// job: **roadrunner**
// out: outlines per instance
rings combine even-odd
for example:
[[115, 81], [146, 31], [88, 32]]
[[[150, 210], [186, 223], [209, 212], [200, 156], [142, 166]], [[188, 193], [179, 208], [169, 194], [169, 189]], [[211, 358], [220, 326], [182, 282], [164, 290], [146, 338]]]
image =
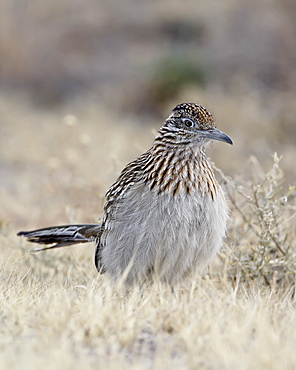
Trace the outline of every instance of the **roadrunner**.
[[225, 234], [228, 209], [223, 191], [218, 183], [205, 153], [205, 149], [212, 140], [216, 140], [232, 144], [232, 140], [225, 134], [216, 128], [213, 117], [210, 112], [203, 107], [194, 103], [184, 103], [176, 106], [159, 131], [151, 148], [125, 167], [116, 181], [107, 192], [102, 224], [81, 224], [50, 227], [28, 232], [22, 231], [17, 234], [27, 237], [30, 242], [53, 245], [41, 250], [94, 241], [96, 243], [95, 266], [100, 273], [108, 273], [114, 280], [123, 277], [126, 283], [142, 282], [153, 277], [171, 284], [175, 283], [190, 273], [204, 269], [210, 262], [221, 246]]

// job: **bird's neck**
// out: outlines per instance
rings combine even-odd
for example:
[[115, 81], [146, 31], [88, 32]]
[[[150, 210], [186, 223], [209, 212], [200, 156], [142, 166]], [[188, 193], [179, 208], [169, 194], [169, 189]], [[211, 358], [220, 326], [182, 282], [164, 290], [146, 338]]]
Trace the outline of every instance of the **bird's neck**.
[[155, 189], [158, 192], [167, 192], [175, 194], [183, 193], [188, 194], [198, 191], [214, 199], [219, 186], [205, 152], [203, 148], [196, 150], [192, 145], [171, 145], [163, 142], [155, 141], [154, 146], [150, 149], [151, 159], [146, 167], [144, 176], [151, 189]]

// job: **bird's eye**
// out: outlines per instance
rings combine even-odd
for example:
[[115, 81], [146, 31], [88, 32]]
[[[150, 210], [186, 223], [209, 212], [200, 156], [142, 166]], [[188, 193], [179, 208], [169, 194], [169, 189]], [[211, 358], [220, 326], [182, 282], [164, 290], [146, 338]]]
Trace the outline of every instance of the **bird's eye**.
[[186, 127], [194, 127], [195, 123], [194, 121], [189, 118], [185, 117], [187, 118], [181, 118], [182, 121]]

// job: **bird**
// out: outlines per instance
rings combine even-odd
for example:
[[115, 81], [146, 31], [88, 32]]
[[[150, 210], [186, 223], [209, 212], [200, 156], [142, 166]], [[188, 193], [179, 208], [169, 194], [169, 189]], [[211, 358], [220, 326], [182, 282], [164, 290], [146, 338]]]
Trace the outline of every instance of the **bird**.
[[186, 102], [176, 106], [160, 128], [150, 149], [125, 166], [115, 182], [106, 193], [102, 223], [54, 226], [31, 231], [21, 231], [16, 235], [25, 236], [29, 242], [51, 245], [37, 250], [46, 250], [80, 243], [95, 242], [95, 265], [99, 273], [107, 273], [114, 282], [123, 279], [125, 284], [132, 285], [155, 279], [173, 285], [193, 274], [201, 273], [210, 263], [221, 247], [227, 230], [228, 210], [227, 201], [224, 191], [216, 179], [210, 162], [206, 154], [206, 149], [213, 140], [233, 144], [229, 136], [217, 129], [213, 115], [205, 108], [199, 104]]

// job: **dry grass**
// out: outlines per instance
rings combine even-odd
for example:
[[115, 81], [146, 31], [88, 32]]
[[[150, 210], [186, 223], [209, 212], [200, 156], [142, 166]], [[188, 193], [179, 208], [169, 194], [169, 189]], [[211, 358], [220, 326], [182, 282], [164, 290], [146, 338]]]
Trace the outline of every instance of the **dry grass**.
[[[216, 369], [291, 369], [296, 367], [295, 256], [295, 193], [284, 181], [288, 170], [289, 178], [293, 177], [293, 164], [268, 157], [263, 169], [254, 161], [245, 165], [247, 181], [243, 176], [231, 179], [221, 174], [222, 181], [228, 190], [232, 215], [228, 239], [220, 256], [206, 275], [185, 282], [172, 293], [167, 286], [159, 285], [126, 291], [122, 287], [110, 285], [106, 276], [98, 276], [93, 265], [93, 246], [82, 246], [36, 254], [28, 254], [28, 246], [14, 236], [17, 230], [69, 222], [90, 222], [100, 215], [104, 193], [123, 165], [148, 147], [153, 137], [148, 126], [138, 127], [131, 116], [119, 121], [117, 113], [99, 107], [77, 105], [50, 112], [36, 111], [24, 103], [24, 97], [19, 101], [1, 96], [0, 102], [4, 123], [1, 127], [0, 249], [2, 254], [0, 301], [0, 369], [40, 369], [145, 368]], [[235, 110], [235, 104], [217, 94], [203, 95], [199, 92], [189, 100], [204, 101], [216, 108], [216, 115], [229, 124], [228, 128], [218, 125], [240, 144], [230, 148], [215, 146], [218, 165], [227, 174], [235, 168], [242, 172], [241, 160], [247, 151], [235, 127], [230, 125], [231, 117], [247, 107], [241, 105]], [[254, 125], [260, 131], [265, 124], [264, 113], [253, 107], [254, 121], [249, 114], [249, 129], [244, 135], [251, 135]], [[285, 147], [286, 154], [292, 157], [296, 154]], [[280, 169], [282, 162], [285, 172]]]
[[[0, 274], [0, 369], [116, 369], [120, 368], [139, 369], [292, 369], [296, 368], [295, 257], [295, 135], [295, 1], [287, 0], [269, 2], [245, 1], [176, 2], [94, 1], [24, 2], [0, 0], [0, 64], [2, 88], [0, 92], [0, 246], [1, 255]], [[157, 129], [160, 123], [142, 115], [144, 108], [166, 115], [175, 104], [183, 101], [196, 101], [208, 107], [217, 118], [217, 125], [234, 140], [234, 147], [217, 144], [210, 155], [220, 171], [221, 182], [228, 192], [232, 220], [229, 226], [229, 237], [221, 253], [207, 273], [176, 287], [174, 295], [167, 286], [157, 285], [127, 292], [119, 286], [110, 286], [107, 277], [97, 275], [93, 261], [93, 246], [82, 246], [36, 254], [28, 253], [29, 246], [15, 236], [16, 231], [69, 222], [92, 222], [101, 216], [104, 194], [125, 164], [148, 148], [153, 138], [151, 128]], [[180, 80], [175, 87], [176, 66], [167, 80], [163, 70], [155, 77], [160, 62], [180, 55], [189, 59], [181, 67]], [[207, 82], [203, 90], [184, 84], [184, 72], [188, 73], [188, 62], [193, 62], [193, 76], [198, 71]], [[37, 110], [24, 95], [18, 95], [16, 89], [30, 92], [38, 104], [56, 108]], [[162, 96], [158, 96], [160, 81], [164, 85]], [[172, 86], [177, 97], [166, 94]], [[6, 90], [16, 87], [12, 96]], [[139, 111], [142, 116], [129, 115]], [[273, 157], [275, 151], [283, 158]]]
[[38, 261], [29, 256], [23, 257], [22, 263], [30, 265], [25, 273], [19, 273], [17, 263], [7, 276], [7, 267], [3, 267], [6, 276], [2, 278], [1, 301], [1, 369], [20, 368], [24, 369], [47, 368], [65, 369], [92, 368], [165, 368], [248, 369], [253, 367], [271, 369], [289, 369], [295, 366], [296, 318], [295, 303], [290, 290], [277, 292], [263, 290], [256, 282], [248, 290], [243, 283], [234, 287], [226, 280], [203, 279], [197, 278], [176, 289], [173, 295], [167, 286], [154, 286], [141, 292], [137, 289], [127, 293], [110, 285], [106, 279], [97, 276], [85, 259], [77, 260], [71, 254], [67, 259], [55, 255], [51, 260], [52, 268], [48, 263], [49, 258], [44, 254]]
[[251, 159], [250, 167], [254, 169], [253, 180], [239, 182], [225, 176], [220, 170], [216, 169], [222, 176], [223, 182], [228, 192], [228, 196], [231, 206], [231, 213], [234, 221], [231, 226], [230, 237], [225, 254], [225, 267], [228, 277], [236, 281], [252, 284], [256, 280], [273, 289], [285, 289], [293, 286], [296, 280], [296, 257], [295, 252], [296, 246], [294, 229], [296, 212], [295, 202], [296, 196], [296, 186], [283, 187], [284, 175], [280, 167], [280, 160], [275, 152], [272, 168], [265, 174], [255, 157]]

